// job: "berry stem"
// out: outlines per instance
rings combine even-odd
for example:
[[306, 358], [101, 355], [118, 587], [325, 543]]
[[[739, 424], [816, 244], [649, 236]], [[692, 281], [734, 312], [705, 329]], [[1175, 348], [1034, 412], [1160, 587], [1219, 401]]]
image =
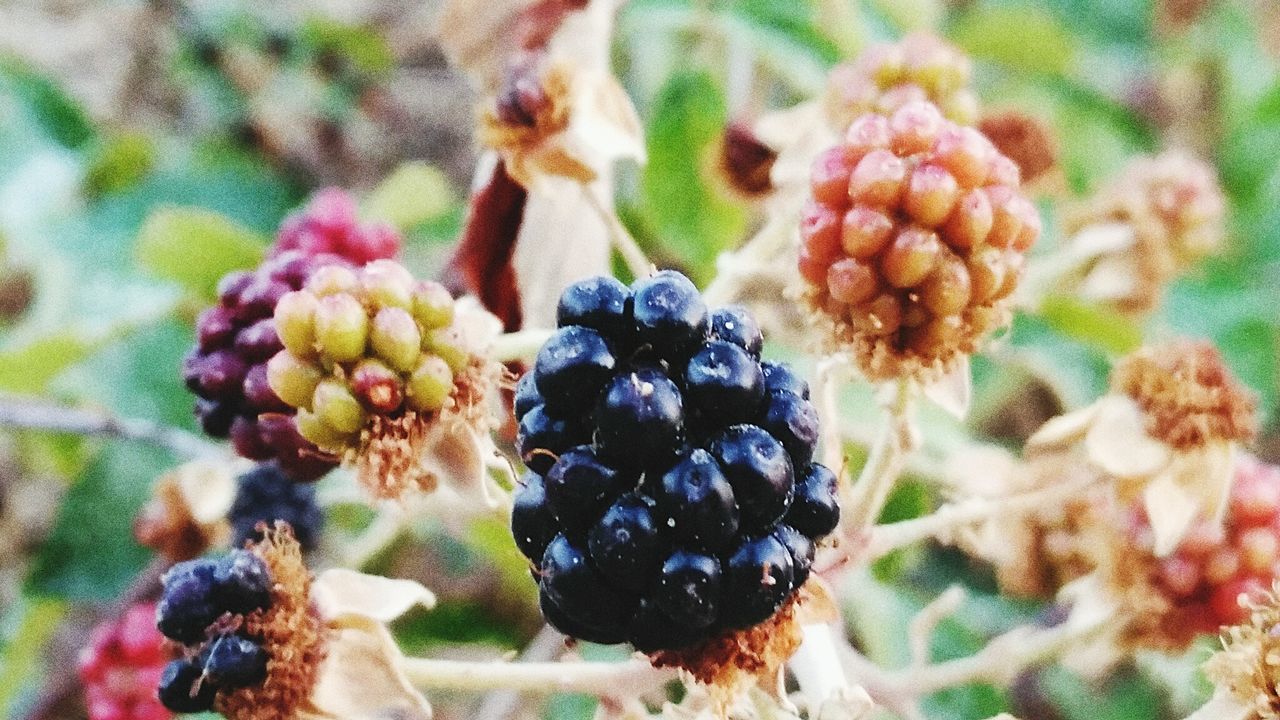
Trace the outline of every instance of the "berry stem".
[[1114, 612], [1097, 612], [1091, 608], [1087, 617], [1072, 616], [1059, 625], [1048, 628], [1025, 626], [1015, 628], [994, 638], [979, 651], [967, 657], [923, 666], [912, 666], [900, 671], [887, 672], [850, 648], [846, 651], [845, 664], [850, 670], [850, 679], [864, 686], [876, 701], [891, 708], [909, 705], [914, 700], [945, 689], [980, 682], [990, 683], [1000, 687], [1006, 686], [1027, 668], [1046, 661], [1098, 636], [1115, 624]]
[[582, 183], [583, 192], [588, 202], [597, 213], [605, 224], [611, 241], [622, 257], [634, 277], [641, 278], [649, 275], [654, 271], [654, 266], [636, 241], [622, 223], [615, 212], [601, 196], [596, 186], [588, 183]]
[[843, 434], [839, 415], [838, 402], [839, 389], [847, 379], [850, 366], [842, 357], [832, 355], [820, 361], [816, 369], [813, 393], [816, 397], [816, 409], [819, 414], [821, 433], [822, 463], [838, 472], [842, 472], [846, 461]]
[[181, 429], [165, 426], [145, 419], [123, 418], [100, 412], [79, 409], [41, 401], [33, 398], [6, 395], [0, 397], [0, 427], [7, 427], [139, 441], [166, 449], [183, 458], [206, 457], [222, 453], [219, 447]]
[[890, 396], [885, 404], [888, 421], [883, 427], [858, 478], [849, 490], [844, 506], [848, 508], [849, 518], [846, 524], [846, 532], [852, 537], [858, 537], [875, 523], [896, 484], [908, 453], [917, 445], [912, 420], [912, 405], [919, 388], [910, 380], [903, 378], [892, 382]]
[[499, 336], [494, 340], [489, 354], [492, 360], [502, 363], [521, 361], [531, 364], [541, 347], [556, 331], [547, 329], [533, 328], [504, 334]]
[[[717, 259], [717, 274], [703, 292], [703, 300], [713, 307], [729, 304], [739, 299], [755, 280], [765, 277], [778, 277], [780, 269], [788, 269], [790, 261], [780, 257], [787, 248], [792, 236], [792, 214], [778, 213], [760, 231], [738, 250], [721, 253]], [[797, 207], [795, 214], [800, 213]]]
[[502, 689], [531, 693], [575, 692], [598, 696], [635, 697], [656, 689], [678, 676], [674, 671], [654, 668], [644, 660], [630, 660], [618, 663], [596, 662], [476, 662], [419, 658], [405, 658], [401, 667], [413, 685], [422, 690], [486, 691]]
[[865, 562], [874, 561], [895, 550], [929, 538], [934, 538], [945, 543], [951, 542], [955, 531], [967, 525], [997, 516], [1008, 517], [1046, 507], [1052, 507], [1080, 493], [1095, 480], [1066, 483], [1011, 496], [996, 498], [980, 498], [944, 505], [931, 514], [914, 519], [876, 526], [870, 530], [870, 538], [865, 550]]
[[408, 530], [409, 516], [399, 508], [379, 512], [366, 528], [347, 545], [347, 551], [344, 557], [343, 566], [362, 570], [394, 544]]
[[[563, 650], [565, 637], [549, 625], [545, 625], [523, 650], [520, 656], [520, 662], [543, 662], [556, 659]], [[505, 720], [519, 710], [519, 694], [511, 690], [505, 689], [492, 692], [483, 698], [474, 716], [477, 720]]]

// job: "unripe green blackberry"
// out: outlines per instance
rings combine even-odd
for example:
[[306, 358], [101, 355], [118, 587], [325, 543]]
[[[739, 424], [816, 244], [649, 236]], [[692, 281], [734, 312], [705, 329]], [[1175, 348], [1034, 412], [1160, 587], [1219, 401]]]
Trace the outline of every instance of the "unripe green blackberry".
[[964, 53], [935, 35], [921, 32], [908, 35], [897, 43], [882, 43], [871, 46], [852, 62], [838, 66], [830, 72], [824, 104], [831, 126], [842, 128], [866, 112], [891, 113], [908, 103], [923, 100], [935, 103], [947, 118], [962, 125], [972, 125], [977, 121], [978, 102], [971, 88], [972, 63]]
[[843, 142], [820, 155], [813, 164], [810, 199], [802, 219], [799, 270], [807, 286], [806, 298], [816, 321], [827, 329], [832, 346], [851, 351], [866, 374], [875, 379], [937, 373], [961, 355], [971, 353], [983, 336], [1008, 320], [1007, 298], [1015, 289], [1025, 253], [1041, 231], [1036, 207], [1019, 192], [1018, 169], [975, 130], [946, 119], [935, 105], [915, 100], [886, 115], [867, 113], [850, 125]]
[[[390, 260], [377, 260], [355, 271], [340, 267], [315, 274], [307, 285], [278, 304], [274, 320], [279, 334], [290, 337], [285, 350], [273, 357], [268, 366], [267, 380], [285, 403], [298, 409], [298, 432], [322, 449], [366, 468], [364, 460], [370, 453], [404, 452], [406, 457], [420, 449], [409, 447], [441, 413], [466, 411], [478, 399], [477, 384], [495, 374], [489, 364], [469, 345], [449, 292], [437, 283], [416, 281], [405, 268]], [[418, 465], [416, 454], [412, 459], [390, 463], [409, 473]], [[380, 491], [399, 484], [382, 479], [370, 484]], [[368, 465], [370, 474], [386, 475], [386, 464]], [[406, 442], [387, 442], [387, 432]]]

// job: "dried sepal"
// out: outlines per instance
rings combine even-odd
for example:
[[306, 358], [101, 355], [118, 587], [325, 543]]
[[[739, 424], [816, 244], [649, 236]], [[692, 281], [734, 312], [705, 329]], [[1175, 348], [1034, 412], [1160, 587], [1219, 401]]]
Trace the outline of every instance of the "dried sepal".
[[270, 604], [266, 610], [255, 611], [244, 617], [240, 632], [261, 644], [268, 656], [267, 677], [262, 684], [219, 693], [214, 707], [229, 720], [290, 720], [304, 706], [316, 684], [319, 667], [326, 651], [327, 634], [317, 610], [311, 600], [312, 578], [303, 561], [301, 548], [285, 523], [266, 530], [262, 541], [251, 545], [250, 550], [265, 562], [273, 580]]
[[1224, 629], [1222, 636], [1223, 649], [1210, 658], [1204, 667], [1206, 675], [1224, 694], [1250, 710], [1249, 720], [1277, 720], [1280, 716], [1280, 633], [1280, 600], [1276, 597], [1280, 589], [1274, 585], [1270, 591], [1248, 599], [1250, 619], [1244, 624]]
[[151, 498], [139, 513], [134, 522], [134, 534], [140, 544], [153, 549], [174, 561], [190, 560], [213, 547], [225, 544], [230, 539], [230, 529], [225, 518], [234, 501], [236, 490], [235, 475], [240, 464], [228, 458], [191, 461], [160, 477], [153, 486]]
[[1111, 380], [1112, 391], [1129, 396], [1140, 406], [1146, 418], [1145, 427], [1149, 434], [1176, 449], [1202, 447], [1213, 442], [1248, 442], [1257, 431], [1256, 400], [1232, 375], [1218, 351], [1206, 342], [1181, 341], [1141, 350], [1126, 357], [1114, 369]]

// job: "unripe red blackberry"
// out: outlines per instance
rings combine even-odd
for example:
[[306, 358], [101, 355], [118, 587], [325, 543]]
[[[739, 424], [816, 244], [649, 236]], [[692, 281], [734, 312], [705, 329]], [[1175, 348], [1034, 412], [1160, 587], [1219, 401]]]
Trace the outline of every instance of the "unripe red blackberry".
[[[312, 480], [330, 469], [336, 463], [297, 433], [290, 406], [273, 390], [269, 360], [285, 346], [272, 318], [277, 304], [284, 302], [291, 313], [316, 315], [317, 307], [300, 308], [297, 303], [305, 300], [294, 293], [314, 273], [326, 267], [344, 265], [343, 259], [330, 255], [308, 256], [294, 250], [276, 255], [253, 271], [227, 274], [219, 285], [219, 303], [203, 312], [197, 320], [197, 345], [184, 361], [183, 374], [189, 388], [197, 395], [196, 414], [204, 431], [213, 437], [230, 437], [237, 453], [253, 460], [277, 460], [282, 470], [297, 480]], [[288, 327], [284, 339], [294, 347], [306, 340], [296, 334], [297, 327]], [[303, 391], [296, 384], [286, 388], [294, 397]], [[304, 385], [319, 379], [303, 379]]]
[[1014, 290], [1024, 262], [1024, 255], [1039, 235], [1041, 224], [1036, 207], [1019, 192], [1018, 169], [975, 130], [945, 119], [936, 106], [922, 100], [905, 104], [889, 115], [865, 114], [850, 126], [843, 141], [814, 160], [809, 201], [802, 216], [799, 270], [806, 284], [806, 299], [834, 348], [850, 350], [867, 376], [877, 379], [937, 372], [963, 354], [972, 353], [982, 337], [1008, 320], [1007, 298]]
[[155, 697], [155, 687], [171, 654], [166, 647], [164, 638], [155, 627], [155, 605], [150, 602], [130, 606], [120, 617], [108, 620], [96, 627], [78, 658], [77, 670], [84, 689], [85, 706], [89, 720], [164, 720], [172, 716]]
[[400, 235], [393, 227], [385, 223], [359, 223], [356, 201], [345, 190], [332, 187], [319, 190], [307, 205], [284, 220], [276, 237], [273, 255], [296, 250], [308, 255], [328, 254], [339, 256], [359, 265], [378, 259], [393, 258], [399, 254], [401, 243]]
[[1152, 552], [1152, 537], [1144, 515], [1135, 513], [1127, 541], [1113, 581], [1147, 598], [1141, 606], [1148, 609], [1134, 620], [1133, 641], [1136, 645], [1173, 649], [1185, 648], [1197, 635], [1217, 633], [1221, 627], [1245, 622], [1250, 614], [1238, 601], [1240, 595], [1269, 589], [1280, 576], [1280, 468], [1243, 453], [1237, 459], [1227, 513], [1222, 528], [1209, 521], [1200, 521], [1188, 534], [1173, 554], [1159, 559]]
[[558, 306], [559, 330], [540, 350], [529, 380], [522, 380], [517, 393], [518, 448], [529, 470], [515, 494], [512, 527], [518, 547], [538, 569], [541, 605], [550, 624], [575, 637], [601, 643], [627, 642], [661, 662], [677, 664], [704, 678], [697, 667], [721, 640], [751, 650], [792, 637], [788, 614], [809, 574], [815, 543], [833, 530], [839, 517], [835, 474], [811, 460], [817, 438], [817, 419], [805, 385], [784, 366], [759, 361], [763, 340], [754, 318], [741, 306], [709, 310], [694, 285], [680, 273], [665, 270], [627, 287], [610, 278], [588, 278], [565, 289]]
[[[299, 433], [329, 454], [354, 459], [360, 466], [371, 447], [382, 446], [385, 434], [395, 425], [408, 438], [422, 435], [422, 429], [444, 413], [468, 408], [481, 375], [490, 373], [492, 364], [477, 356], [467, 339], [466, 318], [456, 315], [453, 298], [439, 283], [415, 280], [404, 267], [390, 260], [376, 260], [355, 271], [333, 267], [315, 275], [304, 288], [286, 295], [277, 307], [274, 321], [278, 333], [292, 341], [268, 363], [267, 378], [277, 395], [297, 411]], [[377, 492], [397, 493], [391, 489], [417, 480], [369, 477]], [[382, 465], [367, 468], [370, 474], [387, 474]], [[416, 466], [416, 458], [405, 458], [405, 472]]]
[[830, 72], [824, 104], [832, 127], [842, 128], [866, 112], [891, 113], [910, 102], [925, 100], [936, 104], [946, 117], [962, 125], [972, 125], [977, 119], [978, 102], [971, 88], [972, 63], [964, 53], [935, 35], [918, 31], [895, 43], [882, 43], [871, 46], [852, 62], [837, 66]]

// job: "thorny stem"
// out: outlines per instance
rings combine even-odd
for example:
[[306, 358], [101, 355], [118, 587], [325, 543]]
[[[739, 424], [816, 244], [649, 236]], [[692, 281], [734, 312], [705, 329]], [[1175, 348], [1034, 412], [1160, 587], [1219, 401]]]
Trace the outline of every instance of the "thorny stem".
[[606, 225], [611, 241], [622, 257], [631, 273], [637, 278], [648, 276], [652, 271], [654, 266], [611, 208], [607, 206], [594, 185], [583, 183], [582, 188], [587, 200]]
[[497, 362], [504, 363], [520, 361], [529, 362], [535, 357], [540, 348], [554, 332], [548, 329], [534, 328], [503, 334], [496, 339], [491, 347], [490, 354], [491, 359]]
[[935, 538], [943, 542], [951, 542], [953, 532], [960, 527], [997, 516], [1013, 516], [1053, 505], [1079, 493], [1094, 481], [1090, 480], [1058, 485], [1005, 497], [977, 498], [943, 506], [931, 514], [917, 518], [878, 526], [870, 529], [870, 537], [864, 553], [867, 561], [875, 560], [895, 550], [929, 538]]
[[911, 410], [912, 401], [917, 391], [916, 386], [908, 379], [899, 379], [892, 387], [892, 396], [886, 406], [888, 421], [883, 427], [858, 478], [850, 489], [848, 501], [845, 505], [850, 511], [845, 531], [853, 537], [858, 537], [875, 523], [896, 484], [906, 457], [916, 443], [913, 437]]
[[0, 397], [0, 427], [5, 427], [131, 440], [148, 443], [168, 450], [181, 457], [194, 458], [217, 454], [221, 451], [218, 446], [186, 431], [142, 419], [122, 418], [106, 413], [64, 406], [32, 398], [7, 395]]
[[412, 684], [421, 690], [442, 689], [458, 691], [474, 691], [507, 690], [531, 693], [573, 692], [599, 696], [635, 697], [659, 688], [677, 676], [674, 670], [655, 669], [647, 661], [635, 659], [617, 663], [597, 662], [477, 662], [420, 658], [405, 658], [401, 667]]

